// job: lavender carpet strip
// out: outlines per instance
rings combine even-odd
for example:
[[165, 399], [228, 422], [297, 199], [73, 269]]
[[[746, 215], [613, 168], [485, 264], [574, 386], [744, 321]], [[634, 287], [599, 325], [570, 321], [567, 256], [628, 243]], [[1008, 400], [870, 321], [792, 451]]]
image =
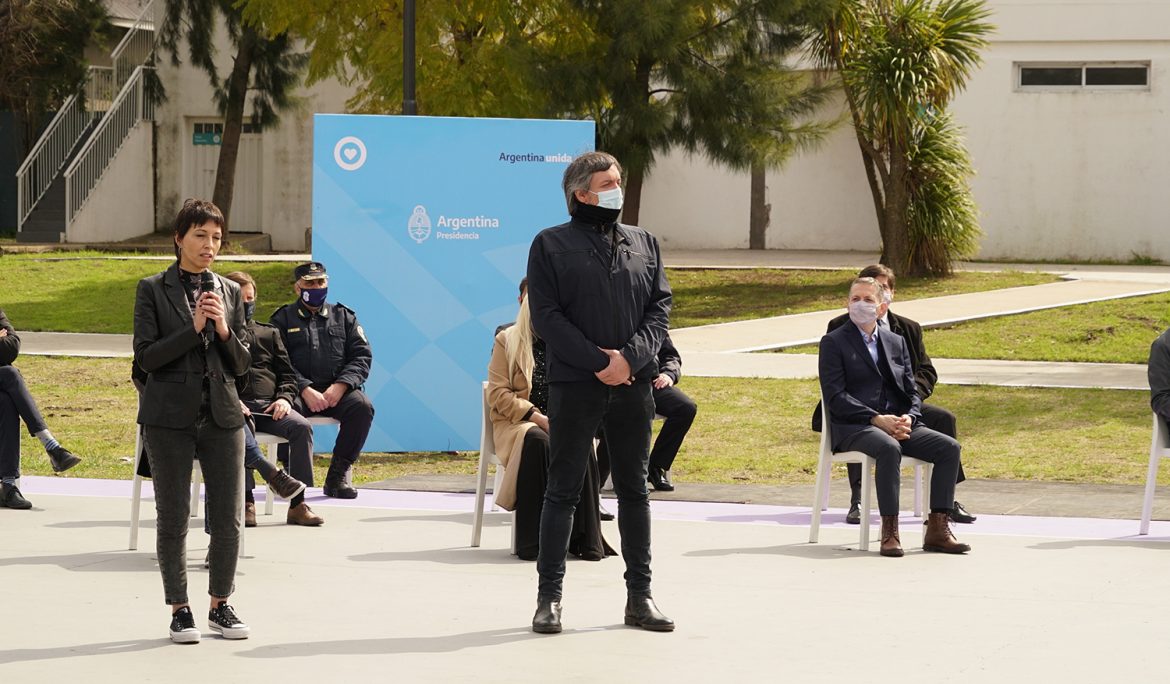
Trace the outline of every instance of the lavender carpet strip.
[[[1134, 520], [994, 515], [981, 514], [976, 524], [954, 526], [958, 536], [986, 535], [1157, 542], [1170, 542], [1170, 521], [1152, 521], [1148, 536], [1137, 536], [1138, 521]], [[812, 513], [807, 507], [672, 501], [651, 501], [654, 519], [697, 522], [773, 525], [792, 527], [808, 527]], [[341, 500], [324, 497], [319, 488], [308, 489], [306, 498], [313, 506], [463, 512], [470, 513], [474, 508], [474, 494], [391, 490], [361, 490], [358, 500]], [[29, 476], [22, 479], [22, 488], [31, 496], [39, 494], [66, 496], [130, 497], [132, 485], [131, 481]], [[830, 509], [822, 515], [822, 528], [858, 530], [844, 522], [845, 509]], [[905, 527], [921, 524], [921, 519], [904, 512], [901, 523]], [[143, 481], [143, 500], [150, 499], [154, 496], [149, 481]], [[257, 501], [264, 502], [264, 490], [256, 489]], [[876, 527], [878, 520], [876, 514], [870, 518]], [[484, 506], [490, 510], [490, 497]]]

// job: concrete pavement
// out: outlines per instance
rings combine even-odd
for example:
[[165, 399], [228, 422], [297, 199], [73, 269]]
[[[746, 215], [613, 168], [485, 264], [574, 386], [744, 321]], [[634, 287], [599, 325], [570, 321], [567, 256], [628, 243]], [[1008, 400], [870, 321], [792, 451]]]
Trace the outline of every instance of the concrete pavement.
[[[889, 559], [856, 551], [857, 529], [840, 524], [841, 509], [829, 511], [819, 544], [807, 544], [808, 508], [654, 502], [655, 599], [679, 625], [673, 634], [649, 633], [621, 625], [624, 598], [619, 557], [593, 563], [570, 559], [566, 574], [564, 634], [543, 637], [528, 631], [535, 595], [535, 566], [508, 556], [509, 516], [489, 514], [482, 548], [469, 549], [471, 496], [364, 491], [356, 502], [338, 505], [310, 498], [328, 522], [318, 529], [293, 528], [261, 516], [260, 527], [247, 530], [250, 557], [240, 560], [234, 604], [253, 630], [250, 640], [228, 641], [207, 635], [200, 597], [207, 575], [198, 562], [206, 545], [199, 518], [191, 522], [189, 580], [203, 643], [176, 647], [166, 637], [167, 620], [148, 521], [139, 551], [125, 551], [129, 483], [29, 477], [25, 489], [37, 507], [31, 512], [0, 510], [7, 543], [0, 545], [0, 561], [7, 587], [0, 633], [0, 663], [6, 682], [145, 682], [211, 678], [225, 682], [281, 680], [443, 682], [593, 682], [605, 679], [646, 682], [752, 681], [827, 682], [856, 680], [909, 683], [1030, 681], [1058, 675], [1065, 682], [1165, 681], [1170, 671], [1162, 652], [1165, 616], [1170, 610], [1170, 579], [1163, 570], [1170, 547], [1170, 523], [1154, 523], [1151, 537], [1135, 538], [1136, 522], [989, 515], [957, 532], [975, 548], [966, 558], [921, 553], [921, 525], [907, 515], [903, 520], [904, 559]], [[617, 544], [616, 523], [604, 523], [605, 535]]]

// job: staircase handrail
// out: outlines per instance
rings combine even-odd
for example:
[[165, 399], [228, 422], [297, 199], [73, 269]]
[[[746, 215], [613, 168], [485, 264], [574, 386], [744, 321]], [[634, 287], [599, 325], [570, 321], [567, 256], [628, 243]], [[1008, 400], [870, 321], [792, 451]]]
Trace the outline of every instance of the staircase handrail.
[[123, 86], [118, 95], [82, 148], [65, 171], [66, 203], [66, 225], [68, 226], [89, 197], [91, 192], [131, 131], [140, 121], [153, 119], [154, 101], [146, 89], [146, 71], [153, 71], [153, 67], [137, 66]]

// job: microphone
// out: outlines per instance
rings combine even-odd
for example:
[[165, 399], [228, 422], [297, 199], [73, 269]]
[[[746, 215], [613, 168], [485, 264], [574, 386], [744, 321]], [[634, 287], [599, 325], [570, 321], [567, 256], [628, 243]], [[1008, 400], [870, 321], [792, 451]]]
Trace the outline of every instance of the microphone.
[[[210, 271], [202, 271], [200, 278], [200, 294], [214, 290], [214, 278]], [[207, 319], [205, 325], [205, 332], [209, 337], [215, 335], [215, 320]]]

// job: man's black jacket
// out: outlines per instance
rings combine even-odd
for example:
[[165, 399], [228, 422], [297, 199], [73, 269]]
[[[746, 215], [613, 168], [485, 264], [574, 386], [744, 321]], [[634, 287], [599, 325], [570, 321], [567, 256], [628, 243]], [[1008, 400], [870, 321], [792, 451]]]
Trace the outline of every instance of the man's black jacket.
[[649, 380], [659, 373], [655, 361], [668, 327], [671, 297], [656, 237], [637, 227], [610, 223], [617, 240], [616, 249], [607, 230], [598, 225], [575, 220], [539, 232], [531, 245], [528, 263], [528, 289], [533, 328], [548, 346], [548, 382], [595, 380], [595, 374], [608, 366], [609, 358], [601, 349], [615, 349], [621, 352], [636, 379]]
[[298, 395], [296, 372], [291, 363], [278, 330], [273, 326], [253, 320], [248, 322], [247, 331], [252, 362], [239, 397], [246, 402], [270, 404], [278, 399], [285, 399], [290, 405], [294, 403]]
[[4, 366], [11, 365], [15, 360], [19, 354], [21, 342], [19, 337], [3, 311], [4, 310], [0, 310], [0, 327], [7, 331], [7, 336], [0, 338], [0, 366]]

